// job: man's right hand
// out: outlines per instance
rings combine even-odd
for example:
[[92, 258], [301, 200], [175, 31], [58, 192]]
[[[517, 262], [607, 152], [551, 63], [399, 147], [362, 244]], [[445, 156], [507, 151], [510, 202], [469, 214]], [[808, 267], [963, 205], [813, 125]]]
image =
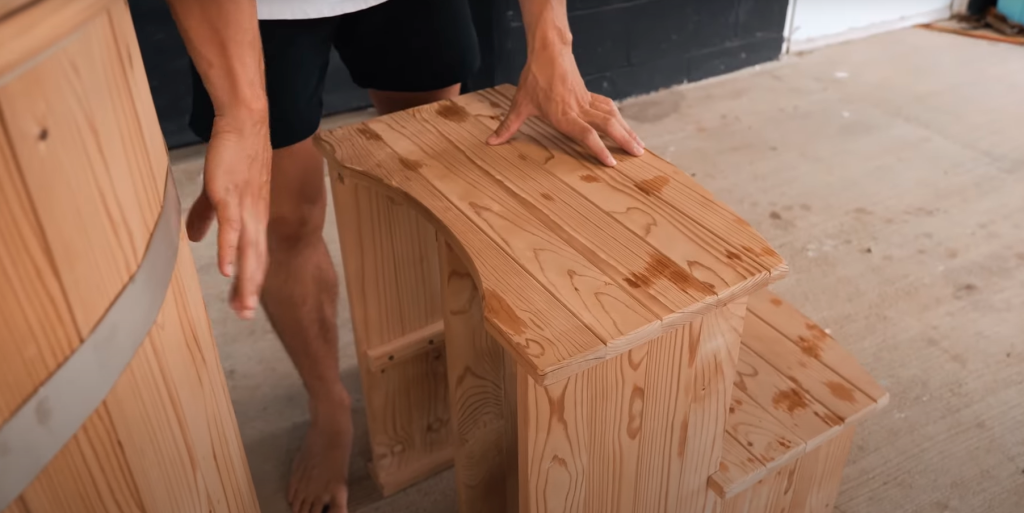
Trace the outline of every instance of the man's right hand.
[[218, 223], [218, 260], [220, 272], [227, 277], [235, 277], [229, 303], [239, 317], [250, 320], [254, 316], [268, 263], [266, 230], [268, 222], [271, 161], [272, 154], [266, 111], [251, 114], [219, 116], [215, 118], [205, 160], [204, 189], [191, 208], [186, 225], [188, 236], [194, 243], [203, 239], [215, 217]]

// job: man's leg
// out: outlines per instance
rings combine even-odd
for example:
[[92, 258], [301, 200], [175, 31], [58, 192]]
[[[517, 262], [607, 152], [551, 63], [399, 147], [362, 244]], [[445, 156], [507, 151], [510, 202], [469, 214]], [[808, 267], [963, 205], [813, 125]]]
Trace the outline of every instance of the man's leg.
[[322, 158], [308, 138], [300, 142], [273, 152], [270, 219], [268, 229], [269, 266], [262, 295], [262, 303], [272, 324], [298, 371], [308, 392], [311, 424], [293, 467], [287, 495], [294, 511], [319, 513], [325, 504], [339, 505], [333, 512], [342, 512], [347, 499], [346, 485], [352, 440], [351, 400], [339, 378], [336, 312], [339, 288], [336, 274], [322, 234], [326, 212], [326, 191]]

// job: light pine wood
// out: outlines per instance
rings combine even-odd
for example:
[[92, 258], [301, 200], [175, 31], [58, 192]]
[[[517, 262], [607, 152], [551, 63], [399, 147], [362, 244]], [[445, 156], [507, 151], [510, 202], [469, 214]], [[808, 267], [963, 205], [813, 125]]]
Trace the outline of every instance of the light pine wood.
[[842, 427], [843, 421], [802, 389], [800, 385], [805, 378], [802, 374], [789, 379], [744, 345], [741, 349], [737, 375], [734, 385], [738, 393], [760, 406], [766, 414], [783, 425], [811, 448], [815, 447], [836, 434]]
[[438, 349], [443, 346], [445, 335], [443, 321], [438, 321], [386, 343], [369, 347], [367, 353], [370, 370], [378, 372], [396, 361], [402, 361], [408, 358], [433, 349]]
[[699, 511], [705, 502], [706, 476], [718, 468], [731, 377], [728, 373], [730, 348], [738, 346], [744, 304], [707, 314], [701, 322], [693, 323], [568, 379], [544, 387], [525, 377], [518, 377], [518, 445], [520, 453], [520, 511], [541, 513], [560, 511], [600, 512]]
[[840, 419], [851, 422], [877, 409], [877, 403], [860, 391], [852, 386], [841, 376], [834, 371], [808, 355], [759, 317], [751, 315], [744, 329], [744, 334], [749, 335], [745, 346], [792, 380], [795, 376], [800, 388], [827, 408]]
[[[739, 505], [749, 499], [751, 511], [761, 511], [763, 507], [753, 500], [754, 483], [770, 479], [795, 463], [799, 469], [792, 492], [808, 513], [823, 511], [834, 499], [854, 424], [883, 405], [889, 396], [853, 358], [830, 337], [789, 304], [765, 289], [752, 296], [743, 335], [732, 406], [727, 423], [728, 436], [719, 470], [709, 480], [709, 487], [717, 497], [709, 501], [709, 509], [742, 510]], [[823, 374], [837, 380], [827, 387], [833, 400], [840, 397], [846, 400], [842, 409], [845, 419], [829, 410], [836, 401], [820, 402], [812, 392], [821, 389], [813, 384], [820, 381]], [[851, 409], [850, 401], [854, 399], [846, 390], [854, 390], [854, 384], [879, 396], [879, 403], [869, 399], [858, 403], [860, 410]], [[822, 365], [813, 365], [802, 359], [812, 357], [800, 348], [812, 348], [816, 360], [826, 361], [838, 371], [833, 374], [824, 373]], [[763, 354], [773, 354], [774, 366], [749, 348], [758, 348]], [[817, 333], [812, 346], [809, 338], [811, 333]]]
[[855, 426], [850, 426], [846, 431], [808, 454], [800, 462], [800, 467], [796, 475], [792, 500], [789, 513], [831, 513], [835, 505], [835, 500], [838, 494], [844, 468], [851, 448], [855, 430]]
[[724, 499], [731, 498], [747, 491], [758, 481], [769, 473], [766, 466], [747, 450], [744, 444], [731, 435], [723, 436], [723, 450], [718, 471], [710, 478], [708, 483], [710, 491], [715, 495]]
[[[497, 328], [494, 333], [526, 370], [542, 381], [562, 377], [575, 371], [574, 365], [594, 365], [602, 359], [606, 348], [601, 341], [552, 297], [539, 287], [523, 287], [533, 281], [517, 263], [477, 230], [416, 173], [410, 173], [403, 165], [403, 158], [391, 149], [376, 132], [364, 126], [349, 133], [342, 129], [331, 132], [333, 137], [317, 139], [328, 158], [333, 178], [335, 202], [344, 257], [346, 281], [366, 275], [363, 266], [350, 264], [356, 258], [372, 260], [384, 257], [378, 247], [358, 243], [359, 231], [350, 225], [356, 223], [347, 196], [355, 194], [348, 189], [350, 182], [365, 197], [391, 197], [407, 195], [409, 202], [420, 205], [420, 213], [434, 220], [433, 225], [443, 233], [481, 282], [500, 286], [504, 294], [493, 292], [484, 303], [486, 324]], [[378, 226], [374, 217], [367, 217], [361, 230], [370, 233], [390, 229], [388, 225]], [[357, 311], [363, 307], [349, 284], [349, 298], [352, 303], [354, 330], [357, 323]], [[381, 170], [379, 183], [355, 170], [373, 167]], [[393, 184], [396, 189], [416, 192], [386, 194], [373, 189], [386, 189], [383, 184]], [[367, 256], [348, 256], [346, 245], [360, 248]], [[472, 254], [468, 249], [466, 240], [474, 241]], [[376, 286], [375, 282], [369, 281], [367, 286]], [[360, 337], [357, 331], [356, 342], [358, 346]], [[561, 369], [568, 374], [558, 375]]]
[[342, 246], [345, 277], [365, 398], [373, 460], [370, 471], [386, 496], [450, 465], [452, 453], [448, 391], [443, 345], [394, 360], [385, 368], [373, 369], [371, 350], [435, 324], [441, 320], [441, 299], [438, 284], [437, 242], [434, 230], [398, 198], [383, 193], [379, 188], [354, 181], [342, 182], [338, 174], [332, 174], [334, 200]]
[[777, 331], [799, 347], [803, 353], [819, 361], [840, 375], [849, 383], [883, 407], [887, 403], [889, 395], [873, 377], [861, 366], [856, 364], [856, 359], [823, 329], [796, 309], [793, 305], [787, 302], [769, 290], [765, 290], [751, 296], [749, 308], [752, 314], [768, 322]]
[[[126, 3], [42, 0], [0, 21], [0, 42], [24, 34], [18, 46], [0, 45], [0, 127], [0, 273], [3, 285], [0, 303], [0, 421], [6, 421], [33, 391], [50, 376], [90, 332], [135, 271], [146, 248], [162, 202], [167, 159], [148, 90]], [[175, 270], [156, 323], [102, 404], [6, 512], [78, 511], [83, 512], [257, 512], [258, 506], [187, 241], [181, 232]]]
[[[388, 216], [359, 214], [357, 203], [375, 195], [419, 213], [446, 242], [442, 249], [448, 377], [460, 503], [464, 511], [479, 511], [487, 496], [519, 511], [703, 511], [708, 477], [719, 469], [748, 296], [786, 273], [785, 264], [754, 230], [681, 171], [655, 156], [623, 157], [615, 170], [600, 168], [564, 137], [535, 122], [510, 144], [492, 148], [483, 144], [508, 103], [508, 89], [480, 92], [318, 134], [315, 141], [328, 160], [335, 195], [357, 339], [383, 340], [387, 350], [372, 351], [373, 368], [388, 372], [403, 359], [393, 354], [399, 336], [404, 348], [422, 347], [422, 338], [407, 335], [430, 323], [407, 326], [388, 336], [369, 336], [358, 328], [363, 316], [395, 324], [385, 293], [370, 288], [393, 286], [370, 267], [391, 268], [387, 260], [399, 245], [379, 243], [397, 230]], [[496, 356], [495, 343], [505, 349], [505, 365]], [[758, 447], [773, 456], [766, 438]], [[377, 429], [371, 411], [371, 438]], [[752, 425], [775, 421], [752, 419]]]
[[441, 288], [444, 299], [444, 321], [447, 340], [446, 348], [449, 389], [452, 411], [456, 477], [459, 512], [488, 511], [507, 502], [505, 496], [507, 490], [505, 457], [517, 457], [505, 452], [505, 362], [502, 347], [487, 334], [484, 325], [481, 299], [471, 273], [448, 243], [439, 239]]

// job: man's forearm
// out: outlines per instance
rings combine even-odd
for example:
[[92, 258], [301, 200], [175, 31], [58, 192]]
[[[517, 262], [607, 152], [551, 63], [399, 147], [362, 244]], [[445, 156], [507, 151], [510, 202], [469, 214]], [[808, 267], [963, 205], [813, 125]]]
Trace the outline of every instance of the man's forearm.
[[528, 51], [545, 50], [558, 48], [571, 49], [572, 38], [568, 23], [566, 5], [566, 0], [519, 0], [527, 36]]
[[235, 115], [258, 116], [266, 117], [267, 104], [262, 49], [258, 25], [255, 0], [167, 0], [190, 55], [211, 98], [217, 116]]

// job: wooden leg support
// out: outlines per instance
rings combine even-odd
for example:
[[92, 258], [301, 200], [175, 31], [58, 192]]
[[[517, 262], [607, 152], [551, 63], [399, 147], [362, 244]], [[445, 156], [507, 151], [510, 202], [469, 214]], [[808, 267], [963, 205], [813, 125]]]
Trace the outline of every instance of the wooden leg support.
[[504, 504], [509, 512], [549, 513], [702, 512], [705, 506], [708, 478], [718, 467], [746, 303], [740, 300], [581, 373], [547, 386], [539, 385], [524, 372], [517, 372], [513, 361], [486, 332], [479, 295], [470, 272], [446, 243], [440, 245], [449, 385], [455, 441], [456, 475], [460, 512], [497, 511]]
[[435, 231], [417, 213], [377, 187], [351, 179], [343, 181], [335, 169], [331, 171], [332, 186], [342, 247], [346, 283], [366, 405], [373, 459], [371, 471], [386, 496], [452, 464], [451, 439], [443, 346], [434, 339], [441, 316]]

